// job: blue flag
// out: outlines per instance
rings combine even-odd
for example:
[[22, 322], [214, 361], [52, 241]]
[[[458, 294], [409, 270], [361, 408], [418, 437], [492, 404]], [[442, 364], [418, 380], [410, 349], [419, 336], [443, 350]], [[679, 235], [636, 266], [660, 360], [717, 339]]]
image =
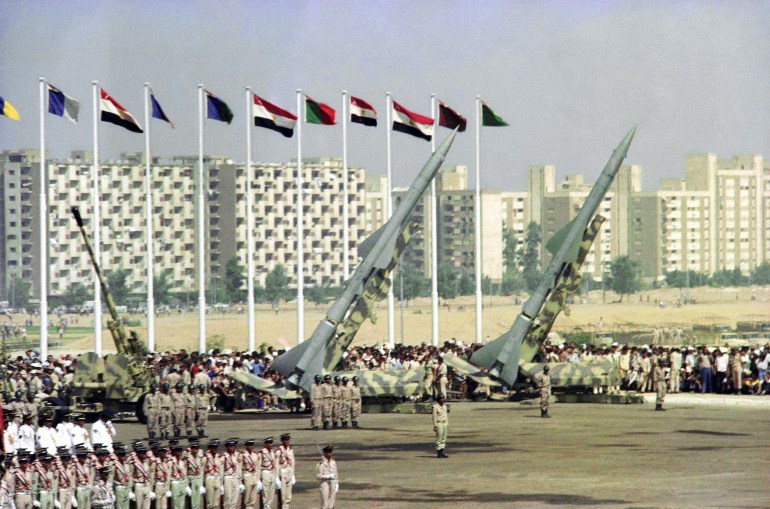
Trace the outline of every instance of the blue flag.
[[150, 96], [152, 107], [152, 117], [165, 121], [170, 124], [171, 128], [175, 128], [174, 124], [169, 119], [156, 99], [152, 93]]
[[233, 113], [227, 104], [223, 101], [209, 92], [205, 91], [207, 99], [206, 107], [207, 113], [207, 118], [224, 122], [230, 124], [233, 118]]
[[48, 112], [54, 115], [67, 119], [76, 124], [78, 123], [79, 106], [79, 102], [63, 93], [59, 89], [48, 83], [47, 85], [49, 98], [48, 103]]

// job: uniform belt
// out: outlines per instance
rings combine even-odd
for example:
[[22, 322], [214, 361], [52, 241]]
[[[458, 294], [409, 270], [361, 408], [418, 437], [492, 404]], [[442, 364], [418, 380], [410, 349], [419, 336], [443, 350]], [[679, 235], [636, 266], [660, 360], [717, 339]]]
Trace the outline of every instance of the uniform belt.
[[18, 495], [29, 495], [32, 493], [29, 491], [15, 491], [15, 494]]
[[205, 478], [207, 479], [218, 478], [221, 476], [217, 475], [206, 475]]

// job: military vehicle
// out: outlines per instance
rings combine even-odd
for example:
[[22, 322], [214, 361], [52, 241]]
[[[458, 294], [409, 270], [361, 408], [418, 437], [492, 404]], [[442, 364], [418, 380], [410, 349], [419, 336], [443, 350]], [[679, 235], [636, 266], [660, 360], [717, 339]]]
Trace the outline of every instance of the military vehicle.
[[[442, 143], [425, 164], [387, 222], [363, 242], [358, 250], [362, 260], [345, 286], [342, 295], [334, 302], [309, 339], [278, 357], [273, 361], [272, 368], [286, 377], [285, 387], [277, 387], [271, 383], [241, 374], [232, 378], [258, 390], [271, 393], [286, 399], [300, 396], [300, 389], [309, 393], [315, 374], [337, 373], [345, 352], [353, 340], [359, 328], [367, 319], [375, 321], [374, 304], [386, 297], [391, 284], [391, 274], [409, 240], [417, 232], [417, 226], [410, 221], [409, 217], [440, 168], [456, 136], [456, 129]], [[362, 396], [368, 399], [402, 400], [416, 398], [422, 394], [422, 370], [372, 371], [344, 372], [349, 376], [358, 375]]]
[[108, 407], [119, 415], [136, 415], [143, 421], [142, 403], [149, 386], [149, 371], [145, 364], [147, 351], [134, 330], [127, 334], [110, 293], [107, 282], [102, 273], [85, 229], [82, 217], [77, 207], [72, 207], [71, 211], [79, 228], [86, 248], [99, 281], [102, 294], [110, 315], [107, 323], [118, 353], [101, 358], [93, 352], [77, 355], [77, 363], [69, 406], [88, 413], [100, 412], [104, 407]]

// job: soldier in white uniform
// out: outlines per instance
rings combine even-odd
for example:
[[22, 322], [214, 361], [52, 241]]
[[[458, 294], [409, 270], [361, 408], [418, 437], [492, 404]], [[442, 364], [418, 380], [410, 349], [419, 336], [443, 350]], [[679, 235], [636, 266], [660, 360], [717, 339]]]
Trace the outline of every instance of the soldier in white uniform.
[[327, 445], [323, 450], [323, 458], [318, 463], [316, 467], [316, 476], [320, 483], [320, 487], [321, 509], [334, 509], [335, 505], [336, 495], [339, 489], [339, 483], [338, 472], [336, 462], [333, 458], [333, 445]]

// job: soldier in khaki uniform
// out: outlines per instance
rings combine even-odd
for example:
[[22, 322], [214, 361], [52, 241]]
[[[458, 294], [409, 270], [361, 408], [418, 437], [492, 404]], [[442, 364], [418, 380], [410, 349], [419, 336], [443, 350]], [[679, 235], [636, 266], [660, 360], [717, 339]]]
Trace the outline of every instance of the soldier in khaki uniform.
[[361, 391], [358, 383], [360, 378], [357, 376], [352, 376], [352, 386], [350, 387], [351, 393], [351, 416], [352, 426], [355, 430], [359, 428], [359, 421], [361, 413], [362, 403]]
[[238, 443], [237, 439], [232, 438], [225, 441], [226, 450], [222, 457], [221, 461], [223, 472], [223, 501], [222, 505], [223, 509], [238, 509], [241, 494], [245, 491], [245, 487], [242, 482], [242, 471], [241, 458], [236, 449]]
[[347, 377], [342, 377], [342, 384], [340, 387], [340, 416], [341, 426], [344, 430], [348, 428], [348, 419], [351, 413], [352, 399], [352, 388], [348, 386], [349, 381]]
[[341, 412], [341, 379], [339, 376], [335, 376], [333, 380], [332, 391], [332, 425], [333, 429], [338, 429], [341, 418], [342, 417]]
[[89, 458], [88, 451], [84, 449], [78, 449], [76, 454], [75, 469], [76, 474], [75, 481], [75, 489], [77, 505], [79, 509], [90, 507], [91, 499], [91, 493], [90, 488], [95, 479], [95, 474], [91, 460]]
[[210, 402], [208, 393], [204, 384], [199, 384], [198, 389], [199, 393], [196, 395], [195, 414], [195, 425], [199, 437], [205, 437], [205, 429], [207, 425]]
[[128, 453], [124, 445], [116, 445], [114, 447], [113, 470], [112, 468], [115, 500], [115, 509], [129, 509], [132, 496], [132, 483], [130, 466], [127, 461]]
[[60, 509], [70, 509], [75, 496], [75, 472], [72, 457], [72, 453], [68, 447], [65, 446], [58, 449], [59, 461], [55, 465], [55, 472], [57, 479], [56, 483], [58, 488], [57, 498], [59, 502]]
[[321, 392], [323, 404], [322, 408], [323, 429], [327, 431], [330, 427], [330, 423], [332, 419], [333, 395], [333, 391], [331, 383], [331, 375], [324, 375], [324, 382], [321, 386]]
[[314, 375], [314, 383], [311, 387], [310, 398], [312, 408], [311, 421], [312, 430], [319, 430], [322, 420], [322, 413], [323, 399], [321, 385], [322, 378], [321, 375]]
[[16, 509], [32, 509], [33, 505], [33, 471], [30, 465], [31, 460], [27, 453], [18, 457], [19, 466], [14, 473], [14, 500]]
[[130, 462], [131, 466], [130, 470], [131, 474], [131, 485], [133, 497], [131, 497], [135, 503], [135, 509], [150, 509], [151, 502], [154, 495], [151, 489], [153, 484], [152, 473], [152, 461], [147, 457], [148, 449], [143, 445], [138, 443], [135, 447], [134, 454]]
[[167, 458], [168, 448], [164, 446], [160, 446], [153, 451], [154, 455], [151, 467], [153, 482], [153, 492], [155, 496], [155, 509], [169, 509], [169, 504], [172, 494], [170, 490], [170, 481], [168, 460]]
[[188, 496], [192, 496], [192, 491], [189, 486], [187, 470], [185, 460], [181, 457], [184, 449], [181, 445], [177, 444], [171, 447], [171, 455], [168, 459], [168, 466], [170, 478], [171, 504], [171, 509], [185, 509], [186, 500]]
[[188, 392], [184, 392], [185, 402], [185, 406], [184, 429], [188, 437], [193, 436], [195, 425], [196, 398], [197, 390], [195, 385], [191, 384], [188, 387]]
[[281, 509], [290, 509], [292, 497], [293, 486], [296, 482], [295, 473], [295, 462], [294, 451], [291, 442], [291, 436], [287, 433], [280, 436], [281, 445], [276, 452], [276, 458], [278, 469], [278, 478], [280, 483], [281, 499]]
[[445, 405], [446, 397], [439, 395], [437, 402], [433, 406], [432, 414], [433, 424], [433, 430], [436, 434], [436, 449], [438, 458], [446, 458], [448, 457], [444, 451], [445, 450], [448, 431], [448, 417], [447, 406]]
[[435, 372], [434, 378], [438, 396], [446, 398], [447, 393], [448, 379], [448, 370], [446, 364], [443, 363], [443, 358], [439, 355], [436, 367], [434, 368]]
[[190, 439], [189, 449], [183, 455], [185, 461], [189, 484], [191, 491], [190, 500], [190, 509], [201, 509], [202, 497], [205, 493], [205, 488], [203, 485], [203, 471], [202, 462], [203, 456], [197, 439]]
[[259, 467], [259, 458], [257, 452], [254, 451], [255, 441], [250, 439], [244, 442], [245, 450], [241, 453], [242, 477], [242, 482], [244, 486], [243, 503], [244, 509], [259, 509], [260, 501], [258, 486], [261, 483]]
[[222, 494], [224, 490], [222, 483], [223, 470], [221, 457], [217, 451], [220, 445], [218, 440], [212, 440], [208, 443], [207, 450], [204, 456], [203, 461], [204, 480], [206, 493], [206, 509], [221, 509]]
[[318, 463], [316, 467], [316, 476], [320, 483], [320, 489], [321, 509], [335, 509], [336, 494], [339, 489], [339, 484], [338, 471], [336, 462], [333, 458], [333, 445], [328, 445], [323, 448], [323, 458]]
[[160, 438], [166, 439], [170, 439], [173, 426], [173, 414], [174, 406], [173, 401], [169, 392], [170, 386], [165, 382], [161, 387], [161, 392], [159, 396], [160, 406], [159, 420]]
[[548, 412], [550, 404], [551, 388], [551, 381], [549, 373], [550, 369], [548, 365], [545, 365], [542, 372], [537, 375], [535, 382], [540, 394], [540, 401], [541, 417], [547, 418], [549, 417]]
[[274, 502], [276, 489], [280, 490], [282, 485], [280, 480], [277, 475], [276, 455], [272, 449], [274, 441], [272, 437], [267, 437], [263, 443], [263, 447], [258, 454], [258, 461], [261, 481], [259, 485], [261, 489], [263, 509], [272, 509]]
[[54, 509], [54, 503], [57, 499], [58, 487], [56, 483], [56, 476], [52, 466], [53, 457], [44, 452], [34, 464], [33, 470], [32, 485], [33, 497], [37, 502], [32, 504], [41, 509]]
[[429, 401], [433, 396], [433, 372], [435, 365], [434, 360], [427, 353], [424, 358], [423, 366], [423, 401]]
[[179, 437], [185, 430], [185, 422], [187, 407], [187, 398], [183, 391], [183, 387], [181, 383], [177, 383], [174, 387], [170, 394], [173, 407], [172, 416], [172, 425], [174, 436]]
[[730, 362], [729, 366], [733, 390], [735, 394], [740, 394], [742, 387], [742, 368], [741, 355], [737, 348], [732, 348], [730, 356]]
[[150, 387], [150, 392], [145, 397], [143, 404], [143, 410], [147, 420], [148, 438], [153, 439], [160, 436], [160, 420], [161, 404], [157, 385], [153, 383]]
[[665, 373], [664, 369], [665, 361], [659, 359], [654, 373], [656, 382], [656, 411], [666, 411], [663, 408], [667, 387], [667, 383], [665, 379]]

